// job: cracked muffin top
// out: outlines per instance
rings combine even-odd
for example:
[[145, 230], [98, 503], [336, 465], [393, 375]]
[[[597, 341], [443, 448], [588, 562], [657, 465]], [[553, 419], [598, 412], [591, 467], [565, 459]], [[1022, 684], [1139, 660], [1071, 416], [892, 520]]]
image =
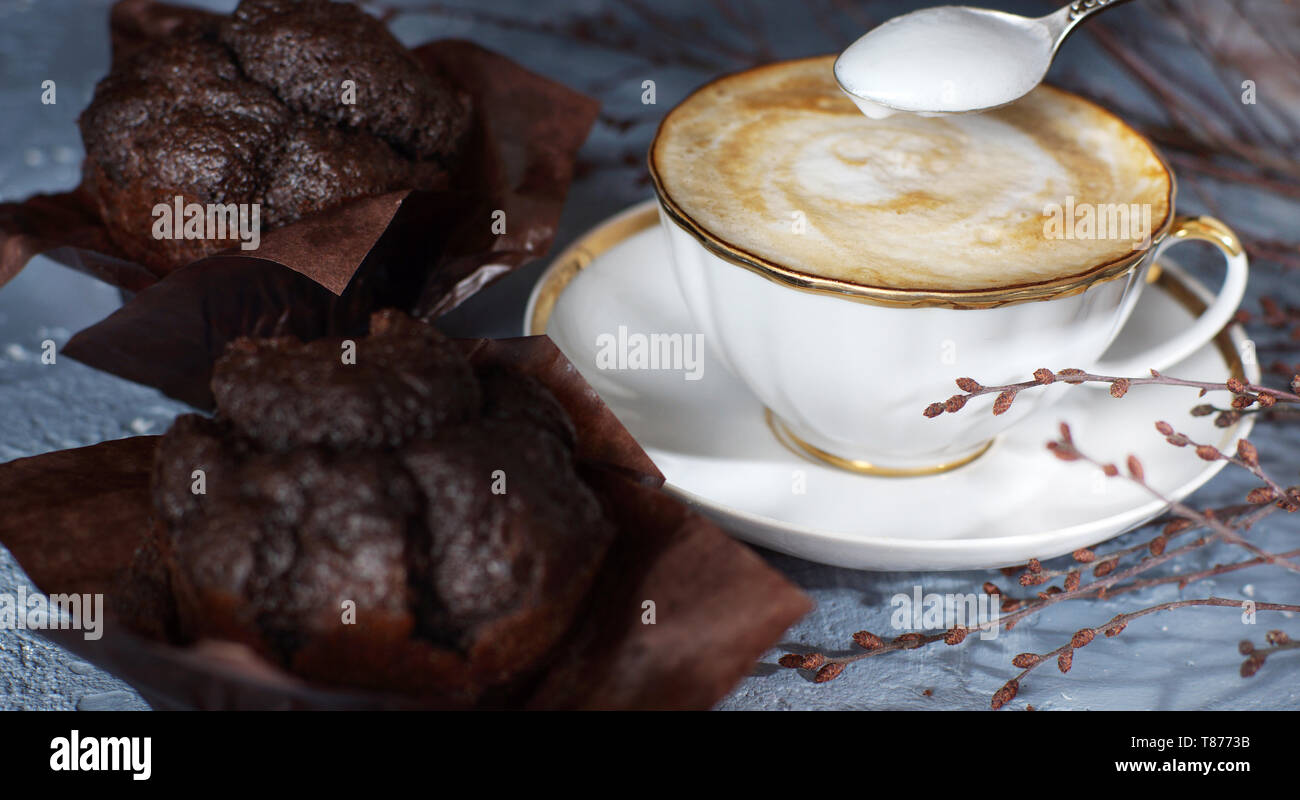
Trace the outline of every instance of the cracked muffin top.
[[221, 638], [241, 642], [305, 677], [351, 686], [439, 694], [464, 704], [535, 667], [568, 629], [613, 537], [613, 528], [573, 462], [573, 428], [564, 409], [538, 380], [506, 367], [473, 367], [455, 344], [432, 328], [393, 311], [374, 315], [371, 336], [355, 340], [355, 359], [344, 358], [345, 341], [240, 340], [218, 364], [213, 383], [218, 410], [214, 417], [180, 416], [158, 446], [151, 489], [159, 527], [152, 545], [176, 601], [183, 639]]
[[118, 55], [78, 122], [87, 151], [85, 184], [107, 224], [112, 238], [129, 256], [162, 273], [231, 245], [230, 240], [158, 239], [153, 236], [153, 207], [182, 195], [187, 203], [260, 204], [261, 225], [270, 230], [353, 199], [402, 189], [442, 187], [470, 121], [470, 100], [442, 77], [426, 70], [391, 34], [383, 23], [350, 4], [317, 0], [244, 0], [229, 17], [198, 15], [176, 29], [167, 44], [133, 49]]

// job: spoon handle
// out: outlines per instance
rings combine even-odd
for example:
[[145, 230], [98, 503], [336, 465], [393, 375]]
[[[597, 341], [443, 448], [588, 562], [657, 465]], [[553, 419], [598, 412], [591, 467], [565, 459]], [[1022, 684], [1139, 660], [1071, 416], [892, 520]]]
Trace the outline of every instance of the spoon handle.
[[1059, 47], [1064, 38], [1081, 22], [1091, 16], [1103, 10], [1129, 1], [1127, 0], [1075, 0], [1068, 5], [1042, 18], [1042, 22], [1046, 24], [1054, 40], [1054, 47]]

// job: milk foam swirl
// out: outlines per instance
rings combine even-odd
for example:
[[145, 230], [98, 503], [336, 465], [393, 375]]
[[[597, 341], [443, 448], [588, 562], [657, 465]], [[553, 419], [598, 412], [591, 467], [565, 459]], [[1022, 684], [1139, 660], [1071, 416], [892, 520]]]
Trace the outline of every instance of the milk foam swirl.
[[983, 289], [1045, 280], [1081, 272], [1132, 251], [1135, 241], [1045, 239], [1043, 209], [1073, 196], [1076, 203], [1151, 203], [1155, 220], [1163, 220], [1168, 210], [1168, 174], [1144, 140], [1103, 111], [1061, 91], [1043, 87], [1011, 106], [987, 114], [932, 118], [901, 115], [874, 121], [863, 116], [834, 84], [830, 58], [783, 63], [723, 79], [698, 92], [669, 114], [654, 147], [653, 161], [664, 191], [693, 221], [730, 245], [800, 272], [862, 284], [907, 289]]

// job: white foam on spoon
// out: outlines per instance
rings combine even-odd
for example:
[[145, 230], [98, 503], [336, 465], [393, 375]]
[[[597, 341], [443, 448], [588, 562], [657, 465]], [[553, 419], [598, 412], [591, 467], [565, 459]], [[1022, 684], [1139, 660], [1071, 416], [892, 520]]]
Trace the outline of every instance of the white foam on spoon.
[[1033, 20], [996, 16], [959, 6], [943, 6], [903, 15], [880, 25], [845, 50], [836, 63], [836, 77], [865, 115], [878, 120], [901, 110], [925, 115], [976, 110], [1002, 105], [1023, 96], [1039, 83], [1051, 62], [1052, 41], [1045, 27]]

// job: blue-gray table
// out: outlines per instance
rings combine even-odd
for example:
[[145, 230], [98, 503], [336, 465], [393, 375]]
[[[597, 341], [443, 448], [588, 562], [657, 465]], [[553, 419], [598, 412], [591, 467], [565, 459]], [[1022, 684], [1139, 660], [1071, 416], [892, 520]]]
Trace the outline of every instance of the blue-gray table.
[[[643, 157], [659, 117], [693, 88], [714, 75], [763, 60], [837, 51], [877, 20], [929, 3], [791, 2], [669, 2], [455, 0], [437, 5], [395, 2], [394, 31], [408, 44], [444, 37], [470, 38], [602, 100], [604, 113], [581, 154], [583, 165], [566, 207], [557, 249], [612, 212], [649, 196]], [[1117, 639], [1104, 639], [1080, 652], [1069, 675], [1045, 667], [1030, 677], [1013, 707], [1031, 703], [1039, 709], [1155, 709], [1300, 708], [1295, 654], [1282, 654], [1249, 681], [1239, 677], [1235, 642], [1278, 626], [1300, 636], [1300, 620], [1261, 615], [1260, 624], [1246, 627], [1233, 609], [1184, 609], [1139, 620]], [[83, 152], [74, 121], [108, 63], [107, 0], [0, 0], [0, 200], [74, 186]], [[0, 461], [142, 433], [160, 433], [185, 407], [156, 393], [61, 358], [53, 368], [39, 364], [39, 343], [50, 337], [60, 344], [88, 320], [41, 304], [67, 276], [40, 258], [16, 283], [0, 291]], [[775, 650], [719, 706], [726, 709], [987, 709], [991, 693], [1016, 672], [1009, 663], [1014, 653], [1054, 649], [1079, 627], [1098, 624], [1120, 611], [1174, 599], [1180, 591], [1169, 585], [1116, 601], [1064, 603], [992, 641], [898, 653], [861, 662], [832, 683], [817, 685], [795, 672], [775, 668]], [[966, 592], [990, 579], [1011, 583], [996, 573], [916, 574], [851, 572], [768, 553], [771, 562], [812, 594], [818, 608], [786, 634], [784, 644], [848, 650], [848, 636], [860, 629], [889, 632], [890, 597], [899, 592]], [[130, 709], [147, 707], [130, 687], [28, 632], [0, 631], [0, 709]], [[452, 331], [480, 335], [518, 336], [523, 304], [542, 264], [535, 264], [504, 280], [447, 318]], [[1276, 237], [1298, 218], [1296, 204], [1203, 181], [1212, 203], [1246, 235]], [[1070, 41], [1052, 75], [1084, 82], [1106, 96], [1134, 99], [1144, 95], [1086, 36]], [[1190, 593], [1295, 603], [1299, 583], [1281, 569], [1257, 568], [1197, 584]], [[1294, 481], [1300, 464], [1300, 425], [1257, 428], [1256, 441], [1283, 480]], [[1247, 307], [1263, 292], [1300, 302], [1295, 273], [1263, 266], [1253, 276]], [[1250, 482], [1230, 468], [1195, 495], [1206, 506], [1237, 502]], [[1300, 532], [1300, 516], [1275, 517], [1256, 541], [1280, 550]], [[1185, 44], [1170, 36], [1153, 36], [1151, 44], [1191, 71], [1200, 63]], [[12, 592], [28, 579], [0, 548], [0, 592]], [[1239, 557], [1236, 551], [1210, 549], [1182, 569], [1189, 571]], [[1149, 11], [1136, 4], [1107, 13], [1129, 15], [1134, 26], [1150, 23]], [[39, 104], [40, 84], [49, 78], [58, 84], [57, 105]], [[1181, 211], [1207, 212], [1203, 199], [1184, 191]], [[1043, 13], [1042, 3], [1001, 2], [1006, 10]], [[657, 104], [641, 103], [645, 80], [655, 80]], [[212, 0], [203, 5], [227, 11], [235, 0]]]

